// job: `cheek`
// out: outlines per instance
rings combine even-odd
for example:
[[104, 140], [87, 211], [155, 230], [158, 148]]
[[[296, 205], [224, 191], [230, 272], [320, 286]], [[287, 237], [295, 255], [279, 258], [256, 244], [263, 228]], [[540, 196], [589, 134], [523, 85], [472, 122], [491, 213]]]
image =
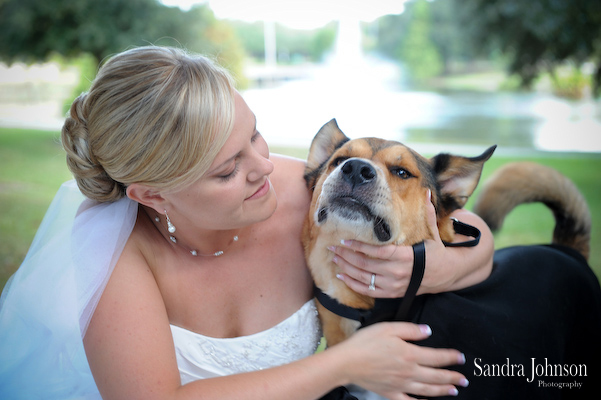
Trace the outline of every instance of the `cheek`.
[[241, 202], [230, 194], [218, 198], [204, 199], [200, 199], [196, 205], [196, 211], [192, 210], [201, 223], [207, 226], [219, 226], [226, 221], [230, 220], [234, 215], [238, 215], [241, 206]]
[[215, 214], [228, 213], [236, 204], [239, 205], [243, 196], [243, 191], [240, 189], [241, 185], [236, 178], [226, 184], [215, 185], [209, 190], [205, 190], [196, 194], [196, 196], [190, 200], [189, 204], [203, 214]]
[[237, 176], [237, 177], [219, 190], [214, 192], [210, 200], [208, 200], [208, 204], [211, 204], [213, 208], [220, 210], [231, 210], [237, 208], [242, 204], [247, 193], [245, 192], [246, 184], [246, 180], [241, 176]]

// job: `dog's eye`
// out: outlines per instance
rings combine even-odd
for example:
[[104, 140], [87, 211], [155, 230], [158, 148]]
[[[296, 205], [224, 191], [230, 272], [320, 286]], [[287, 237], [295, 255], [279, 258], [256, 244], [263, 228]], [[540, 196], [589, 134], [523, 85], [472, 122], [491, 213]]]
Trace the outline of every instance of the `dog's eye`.
[[332, 166], [336, 167], [348, 159], [350, 157], [337, 157], [337, 158], [333, 160], [331, 164]]
[[391, 173], [401, 178], [402, 179], [407, 179], [413, 177], [413, 176], [410, 172], [403, 168], [399, 167], [394, 167], [396, 168], [391, 168]]

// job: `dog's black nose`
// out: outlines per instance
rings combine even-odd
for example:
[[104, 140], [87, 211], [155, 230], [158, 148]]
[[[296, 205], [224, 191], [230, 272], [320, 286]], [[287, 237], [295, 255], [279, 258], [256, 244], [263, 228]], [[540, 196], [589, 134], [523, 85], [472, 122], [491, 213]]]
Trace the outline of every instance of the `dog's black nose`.
[[376, 178], [376, 172], [372, 165], [367, 162], [357, 159], [351, 159], [344, 163], [341, 169], [343, 177], [347, 182], [354, 186], [358, 186], [366, 184], [372, 181]]

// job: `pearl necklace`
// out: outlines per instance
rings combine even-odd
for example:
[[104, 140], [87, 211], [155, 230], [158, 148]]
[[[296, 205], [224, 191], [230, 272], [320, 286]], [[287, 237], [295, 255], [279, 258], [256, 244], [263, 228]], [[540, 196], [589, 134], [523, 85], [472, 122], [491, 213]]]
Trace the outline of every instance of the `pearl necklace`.
[[[188, 249], [187, 249], [192, 256], [214, 257], [218, 257], [224, 254], [226, 252], [223, 250], [219, 250], [211, 254], [199, 254], [196, 249]], [[171, 225], [169, 219], [168, 222], [169, 240], [175, 244], [178, 244], [178, 241], [176, 237], [171, 234], [175, 232], [173, 225]], [[227, 248], [225, 250], [234, 243], [238, 241], [239, 239], [238, 235], [236, 235], [232, 238], [232, 242], [228, 244]], [[160, 220], [159, 216], [155, 216], [154, 220], [160, 225]], [[186, 246], [180, 243], [179, 245], [185, 248]]]

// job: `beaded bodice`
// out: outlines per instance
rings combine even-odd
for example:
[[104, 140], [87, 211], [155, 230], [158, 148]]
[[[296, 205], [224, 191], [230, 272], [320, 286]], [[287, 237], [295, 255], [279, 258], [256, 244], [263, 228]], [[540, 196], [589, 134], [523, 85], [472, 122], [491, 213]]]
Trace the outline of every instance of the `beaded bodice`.
[[176, 326], [171, 326], [175, 346], [178, 365], [183, 384], [199, 379], [227, 375], [264, 369], [288, 363], [313, 354], [318, 346], [321, 336], [321, 329], [313, 299], [303, 305], [299, 310], [285, 320], [270, 329], [251, 335], [233, 338], [215, 338], [204, 336]]

